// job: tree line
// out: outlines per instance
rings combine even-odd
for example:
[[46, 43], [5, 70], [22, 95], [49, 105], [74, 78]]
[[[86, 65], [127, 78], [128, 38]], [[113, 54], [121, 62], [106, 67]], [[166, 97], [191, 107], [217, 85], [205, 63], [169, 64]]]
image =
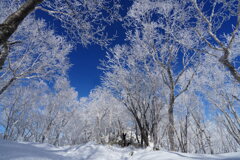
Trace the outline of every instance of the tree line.
[[[155, 1], [147, 0], [135, 0], [124, 16], [120, 14], [120, 2], [74, 0], [52, 1], [22, 0], [14, 2], [10, 1], [0, 2], [1, 13], [0, 38], [0, 59], [1, 87], [0, 94], [1, 112], [0, 123], [4, 130], [2, 138], [8, 139], [51, 143], [55, 145], [78, 144], [90, 141], [101, 143], [119, 144], [123, 146], [132, 145], [146, 147], [152, 144], [155, 150], [163, 148], [167, 150], [196, 153], [215, 153], [237, 151], [240, 144], [239, 91], [239, 43], [240, 3], [236, 0], [223, 1], [187, 0], [188, 1], [164, 0]], [[67, 57], [76, 44], [88, 45], [94, 43], [107, 48], [106, 58], [99, 67], [103, 70], [102, 85], [93, 89], [89, 96], [85, 98], [78, 99], [77, 93], [70, 85], [66, 74], [70, 66]], [[126, 32], [125, 44], [108, 47], [113, 38], [107, 36], [105, 29], [107, 25], [116, 21], [121, 21]], [[66, 36], [57, 35], [54, 30], [49, 28], [44, 20], [38, 19], [34, 16], [34, 10], [40, 10], [46, 12], [59, 21], [66, 32]]]

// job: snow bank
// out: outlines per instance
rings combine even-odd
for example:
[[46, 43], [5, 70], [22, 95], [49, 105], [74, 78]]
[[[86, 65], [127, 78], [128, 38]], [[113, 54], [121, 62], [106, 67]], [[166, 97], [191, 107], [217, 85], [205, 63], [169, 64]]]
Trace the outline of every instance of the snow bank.
[[224, 154], [214, 155], [204, 155], [188, 154], [173, 152], [157, 151], [153, 151], [149, 149], [142, 149], [124, 148], [120, 148], [111, 146], [107, 146], [99, 145], [92, 143], [88, 143], [84, 145], [72, 146], [59, 147], [57, 148], [53, 146], [48, 144], [28, 143], [20, 143], [0, 140], [0, 160], [240, 160], [240, 152]]

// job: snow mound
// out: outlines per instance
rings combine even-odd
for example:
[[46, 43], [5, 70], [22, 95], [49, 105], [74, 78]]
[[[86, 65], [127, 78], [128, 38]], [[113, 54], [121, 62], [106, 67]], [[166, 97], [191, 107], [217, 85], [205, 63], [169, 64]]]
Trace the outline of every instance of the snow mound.
[[0, 140], [0, 160], [240, 160], [240, 152], [223, 154], [213, 155], [205, 155], [187, 154], [175, 152], [157, 151], [153, 151], [150, 149], [144, 149], [122, 148], [118, 148], [120, 147], [98, 145], [93, 143], [89, 143], [82, 145], [75, 146], [55, 147], [51, 145], [47, 144], [29, 143], [20, 143]]

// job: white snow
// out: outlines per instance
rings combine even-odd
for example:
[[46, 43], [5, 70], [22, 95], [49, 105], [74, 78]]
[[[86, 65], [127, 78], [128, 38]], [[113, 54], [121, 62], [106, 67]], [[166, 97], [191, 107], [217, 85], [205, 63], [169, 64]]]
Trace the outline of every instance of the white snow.
[[157, 151], [152, 151], [150, 148], [144, 149], [122, 148], [111, 146], [98, 145], [93, 143], [88, 143], [83, 145], [73, 146], [58, 147], [58, 148], [48, 144], [28, 143], [20, 143], [0, 140], [0, 160], [240, 160], [240, 152], [212, 155], [205, 155], [187, 154], [175, 152]]

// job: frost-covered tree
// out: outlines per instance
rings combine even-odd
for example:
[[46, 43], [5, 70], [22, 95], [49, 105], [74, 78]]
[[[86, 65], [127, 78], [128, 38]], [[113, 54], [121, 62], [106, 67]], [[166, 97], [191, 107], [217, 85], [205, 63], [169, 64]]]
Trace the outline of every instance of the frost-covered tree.
[[32, 83], [28, 85], [26, 83], [25, 86], [19, 85], [6, 92], [1, 98], [0, 105], [1, 103], [0, 112], [1, 117], [0, 122], [1, 125], [4, 129], [4, 139], [18, 140], [29, 140], [29, 137], [33, 136], [32, 135], [32, 129], [29, 127], [32, 125], [34, 117], [32, 113], [36, 110], [37, 106], [41, 104], [39, 102], [43, 94], [46, 87], [43, 83]]
[[41, 110], [43, 126], [41, 136], [41, 141], [42, 143], [46, 141], [53, 144], [58, 145], [59, 143], [59, 137], [63, 130], [70, 120], [72, 115], [74, 114], [75, 109], [78, 105], [78, 95], [76, 91], [72, 88], [70, 86], [69, 81], [65, 78], [58, 78], [56, 82], [54, 88], [54, 92], [50, 92], [46, 94], [45, 94], [44, 98], [45, 100], [42, 104]]
[[[29, 11], [46, 12], [60, 23], [63, 30], [72, 42], [80, 43], [84, 45], [95, 43], [104, 46], [109, 42], [104, 30], [107, 24], [112, 22], [117, 18], [118, 6], [116, 1], [73, 0], [49, 1], [20, 0], [15, 3], [11, 1], [0, 1], [1, 24], [0, 29], [1, 59], [5, 61], [0, 70], [0, 124], [4, 129], [3, 138], [8, 139], [51, 143], [55, 145], [73, 145], [93, 141], [103, 144], [118, 144], [125, 146], [132, 144], [144, 147], [153, 144], [154, 149], [164, 149], [184, 152], [212, 154], [216, 153], [238, 151], [240, 143], [239, 132], [240, 128], [239, 113], [240, 96], [239, 79], [239, 2], [235, 0], [218, 0], [214, 1], [198, 0], [135, 0], [123, 20], [126, 31], [126, 43], [122, 45], [117, 45], [110, 50], [101, 66], [104, 71], [102, 79], [102, 86], [94, 88], [88, 97], [82, 97], [79, 102], [77, 92], [71, 87], [65, 71], [70, 67], [66, 57], [73, 47], [63, 37], [55, 34], [53, 30], [48, 28], [44, 20], [37, 19]], [[17, 21], [12, 30], [8, 28], [13, 21]], [[223, 28], [232, 24], [227, 30]]]
[[67, 132], [66, 128], [69, 123], [74, 115], [74, 112], [79, 104], [77, 92], [72, 88], [70, 87], [69, 82], [66, 78], [59, 78], [56, 82], [53, 89], [48, 87], [48, 85], [42, 81], [23, 85], [21, 83], [17, 86], [12, 87], [12, 89], [5, 92], [2, 97], [0, 102], [1, 106], [1, 118], [0, 123], [4, 130], [4, 138], [6, 139], [27, 141], [44, 142], [50, 143], [56, 145], [60, 145], [68, 143], [62, 136]]
[[[240, 14], [240, 2], [237, 0], [224, 1], [220, 0], [211, 1], [201, 0], [200, 1], [194, 0], [190, 0], [194, 8], [193, 12], [194, 16], [193, 24], [190, 30], [191, 30], [192, 34], [202, 42], [196, 49], [200, 50], [204, 53], [210, 56], [214, 57], [214, 61], [218, 61], [226, 67], [238, 83], [240, 83], [239, 64], [238, 60], [239, 56], [239, 51], [238, 53], [239, 48]], [[211, 50], [203, 48], [203, 46], [208, 46]]]
[[[149, 140], [145, 137], [149, 136], [152, 121], [150, 115], [153, 105], [152, 96], [161, 102], [161, 106], [168, 110], [168, 133], [157, 132], [159, 139], [159, 133], [168, 137], [167, 143], [170, 150], [180, 150], [183, 152], [214, 153], [216, 145], [212, 145], [217, 141], [211, 140], [216, 136], [208, 125], [214, 126], [214, 129], [218, 128], [217, 121], [213, 120], [218, 116], [213, 116], [215, 112], [220, 113], [222, 122], [225, 126], [227, 131], [232, 135], [232, 139], [227, 141], [232, 143], [234, 139], [238, 139], [239, 125], [239, 114], [236, 108], [238, 101], [238, 96], [232, 95], [221, 94], [221, 89], [233, 92], [230, 88], [240, 88], [231, 79], [224, 68], [220, 69], [217, 61], [222, 57], [214, 55], [224, 53], [211, 46], [218, 45], [214, 41], [216, 37], [209, 38], [212, 32], [225, 43], [227, 39], [232, 39], [231, 53], [232, 59], [237, 64], [231, 63], [236, 70], [238, 66], [237, 62], [238, 52], [238, 34], [231, 34], [225, 35], [225, 31], [220, 32], [222, 25], [228, 25], [227, 20], [238, 17], [235, 13], [225, 15], [228, 11], [235, 12], [238, 1], [231, 1], [227, 6], [225, 1], [218, 1], [213, 5], [212, 1], [164, 1], [136, 0], [131, 7], [125, 19], [125, 26], [127, 30], [127, 45], [116, 46], [108, 56], [106, 63], [102, 63], [106, 70], [105, 76], [103, 80], [105, 85], [110, 88], [114, 96], [122, 102], [130, 112], [137, 124], [141, 135], [142, 141], [147, 145]], [[207, 16], [213, 8], [212, 18], [209, 14], [216, 31], [209, 31], [206, 27], [205, 21], [200, 21], [203, 15], [199, 14], [199, 9]], [[218, 106], [209, 97], [217, 97], [220, 93], [222, 101], [217, 101]], [[213, 113], [205, 115], [207, 108], [211, 108]], [[226, 86], [226, 82], [234, 86]], [[236, 79], [230, 68], [231, 75]], [[224, 36], [218, 35], [217, 33], [223, 34]], [[233, 144], [236, 146], [238, 140]], [[210, 78], [213, 76], [216, 81]], [[209, 78], [199, 78], [205, 76]], [[204, 87], [205, 83], [209, 87]], [[210, 107], [215, 106], [215, 110]], [[197, 7], [201, 5], [201, 9]], [[214, 65], [218, 65], [217, 69]]]
[[70, 144], [76, 144], [85, 143], [89, 141], [93, 141], [97, 143], [104, 144], [108, 143], [109, 145], [114, 143], [118, 144], [123, 145], [123, 140], [122, 142], [121, 135], [129, 131], [129, 126], [131, 122], [131, 119], [126, 111], [125, 107], [122, 107], [122, 103], [117, 100], [107, 88], [103, 87], [98, 87], [91, 91], [89, 96], [85, 98], [81, 98], [77, 111], [76, 109], [73, 116], [67, 126], [67, 136], [70, 140]]
[[110, 40], [104, 32], [105, 30], [106, 24], [110, 23], [114, 21], [118, 18], [118, 11], [119, 7], [118, 1], [114, 1], [98, 0], [99, 1], [91, 0], [55, 0], [51, 1], [47, 0], [26, 0], [12, 1], [8, 0], [6, 1], [1, 1], [0, 4], [1, 18], [0, 23], [0, 69], [3, 66], [9, 54], [9, 48], [13, 48], [12, 44], [16, 41], [11, 38], [18, 29], [19, 26], [24, 23], [25, 18], [29, 16], [33, 11], [33, 14], [36, 10], [40, 10], [47, 13], [56, 19], [60, 22], [61, 26], [66, 32], [68, 37], [73, 39], [75, 43], [80, 43], [86, 45], [93, 43], [98, 44], [102, 46], [106, 46]]
[[[161, 73], [159, 76], [159, 81], [163, 81], [166, 87], [165, 89], [168, 96], [168, 107], [169, 127], [168, 132], [170, 147], [171, 150], [175, 150], [174, 137], [174, 105], [177, 98], [188, 89], [194, 74], [193, 66], [198, 56], [191, 54], [192, 50], [182, 45], [181, 42], [187, 40], [187, 38], [191, 38], [189, 34], [184, 29], [182, 26], [188, 26], [192, 16], [184, 10], [191, 10], [191, 6], [186, 7], [188, 2], [176, 1], [151, 1], [137, 0], [133, 5], [129, 11], [126, 20], [126, 26], [131, 25], [130, 29], [135, 28], [129, 35], [129, 40], [134, 42], [133, 48], [138, 48], [137, 52], [143, 54], [150, 59], [157, 65], [159, 65], [159, 69]], [[197, 43], [193, 41], [190, 45], [193, 47]]]
[[29, 17], [24, 20], [24, 24], [20, 26], [17, 32], [11, 38], [19, 42], [13, 45], [15, 46], [9, 48], [10, 50], [7, 60], [5, 64], [2, 68], [0, 72], [1, 78], [0, 87], [0, 95], [10, 86], [16, 81], [22, 80], [26, 81], [37, 80], [51, 80], [59, 76], [65, 76], [67, 71], [70, 67], [67, 56], [70, 52], [72, 48], [70, 44], [66, 42], [65, 38], [56, 35], [52, 29], [48, 29], [46, 22], [42, 20], [36, 20], [35, 21], [33, 17]]
[[89, 101], [87, 105], [87, 111], [89, 115], [94, 115], [90, 121], [92, 124], [93, 129], [92, 132], [94, 139], [99, 143], [114, 142], [116, 143], [124, 131], [127, 126], [126, 122], [129, 121], [128, 115], [126, 113], [125, 109], [123, 108], [121, 103], [112, 95], [110, 91], [103, 87], [98, 87], [91, 92], [89, 96]]
[[199, 68], [199, 73], [195, 82], [195, 89], [202, 93], [204, 98], [203, 101], [208, 101], [209, 105], [215, 113], [211, 116], [214, 116], [215, 120], [219, 122], [222, 126], [226, 128], [227, 131], [232, 137], [239, 146], [239, 130], [240, 125], [239, 120], [240, 120], [239, 115], [239, 98], [238, 100], [239, 94], [239, 85], [237, 81], [236, 83], [230, 73], [226, 73], [225, 68], [218, 63], [213, 60], [213, 57], [209, 57], [204, 60]]
[[157, 145], [158, 137], [157, 133], [159, 129], [159, 122], [161, 119], [161, 110], [165, 104], [163, 99], [162, 103], [160, 98], [164, 99], [165, 98], [161, 80], [159, 80], [161, 73], [157, 64], [156, 66], [153, 62], [144, 51], [146, 51], [139, 44], [132, 42], [130, 46], [126, 45], [120, 46], [116, 46], [108, 56], [108, 60], [103, 64], [106, 71], [104, 79], [104, 85], [108, 87], [116, 98], [123, 103], [136, 123], [137, 128], [136, 131], [139, 130], [140, 136], [140, 142], [142, 146], [149, 146], [149, 136], [151, 135], [155, 140], [156, 148], [158, 148]]
[[[211, 134], [210, 135], [211, 130], [209, 125], [210, 123], [211, 122], [206, 120], [211, 117], [209, 117], [205, 115], [206, 110], [203, 108], [205, 107], [202, 99], [195, 92], [190, 89], [189, 88], [189, 92], [184, 94], [181, 100], [179, 99], [176, 106], [177, 106], [177, 110], [182, 114], [178, 115], [179, 122], [179, 126], [175, 127], [178, 129], [177, 136], [177, 137], [179, 144], [180, 150], [183, 152], [207, 153], [209, 153], [213, 154], [214, 152], [212, 145]], [[181, 117], [185, 118], [183, 119], [183, 121]]]

